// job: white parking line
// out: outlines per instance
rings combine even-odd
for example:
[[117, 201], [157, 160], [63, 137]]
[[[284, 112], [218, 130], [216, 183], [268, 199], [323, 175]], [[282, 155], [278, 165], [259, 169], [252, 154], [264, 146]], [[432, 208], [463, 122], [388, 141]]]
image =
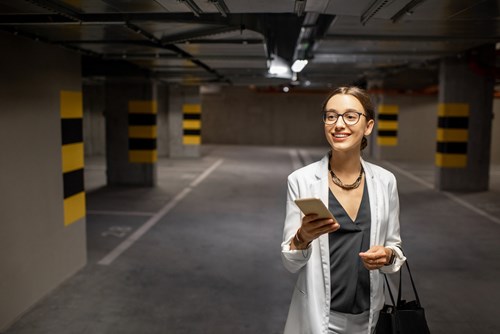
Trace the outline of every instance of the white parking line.
[[[473, 204], [469, 203], [455, 195], [451, 193], [447, 192], [440, 192], [451, 200], [460, 205], [482, 216], [495, 223], [500, 225], [500, 219], [473, 205]], [[390, 163], [384, 161], [384, 164], [388, 166], [395, 171], [400, 174], [404, 175], [409, 178], [418, 183], [429, 189], [435, 190], [434, 189], [433, 185], [426, 181], [418, 177], [413, 174], [401, 169], [398, 167]]]
[[130, 216], [152, 216], [156, 214], [153, 212], [145, 212], [125, 211], [120, 211], [100, 210], [87, 210], [86, 212], [87, 214], [96, 215], [109, 215]]
[[155, 225], [171, 210], [183, 199], [200, 183], [213, 172], [216, 168], [222, 164], [223, 159], [219, 159], [203, 173], [199, 176], [188, 186], [181, 191], [159, 211], [134, 232], [125, 240], [103, 258], [97, 263], [101, 265], [109, 265], [148, 231]]

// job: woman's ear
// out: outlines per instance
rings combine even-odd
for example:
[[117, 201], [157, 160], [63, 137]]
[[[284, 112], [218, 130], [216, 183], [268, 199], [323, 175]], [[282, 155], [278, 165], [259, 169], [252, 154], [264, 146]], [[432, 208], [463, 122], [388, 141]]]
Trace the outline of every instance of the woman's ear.
[[374, 124], [374, 120], [372, 119], [370, 119], [367, 123], [364, 134], [366, 136], [370, 135], [373, 130]]

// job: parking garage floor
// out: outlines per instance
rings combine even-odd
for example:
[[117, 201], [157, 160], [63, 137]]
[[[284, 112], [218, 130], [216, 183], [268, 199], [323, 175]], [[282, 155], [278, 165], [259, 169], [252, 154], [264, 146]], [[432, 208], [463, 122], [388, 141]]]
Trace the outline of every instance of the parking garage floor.
[[[86, 161], [88, 263], [85, 267], [39, 302], [4, 333], [12, 334], [191, 333], [232, 333], [273, 334], [282, 332], [296, 276], [286, 272], [281, 263], [280, 246], [286, 194], [286, 176], [296, 168], [318, 159], [326, 152], [326, 148], [249, 147], [240, 146], [204, 146], [202, 159], [161, 159], [158, 164], [158, 186], [154, 188], [123, 187], [105, 188], [105, 168], [103, 159], [93, 158]], [[401, 225], [404, 248], [408, 257], [432, 333], [500, 333], [499, 311], [496, 307], [500, 298], [500, 166], [491, 167], [491, 191], [479, 193], [449, 193], [432, 190], [434, 166], [384, 161], [378, 163], [394, 172], [398, 180], [401, 203]]]

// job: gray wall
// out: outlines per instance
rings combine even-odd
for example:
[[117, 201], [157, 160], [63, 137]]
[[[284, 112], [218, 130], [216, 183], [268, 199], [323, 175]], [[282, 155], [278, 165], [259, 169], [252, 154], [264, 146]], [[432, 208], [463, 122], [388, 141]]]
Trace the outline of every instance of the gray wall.
[[496, 164], [500, 164], [500, 99], [495, 99], [493, 102], [493, 109], [492, 132], [491, 155], [491, 163]]
[[[425, 163], [434, 164], [436, 146], [437, 116], [437, 105], [438, 101], [437, 96], [409, 95], [386, 95], [381, 98], [383, 103], [387, 105], [395, 105], [399, 106], [398, 126], [398, 144], [395, 146], [381, 146], [377, 148], [378, 152], [377, 157], [384, 160], [420, 162]], [[372, 132], [372, 140], [376, 141], [377, 131]], [[377, 102], [377, 96], [373, 99]]]
[[105, 110], [105, 91], [103, 82], [98, 81], [94, 82], [88, 82], [84, 84], [82, 88], [83, 92], [83, 106], [84, 118], [83, 116], [84, 140], [85, 144], [84, 147], [86, 156], [105, 156], [106, 152], [105, 145], [105, 119], [104, 114]]
[[202, 142], [206, 144], [232, 144], [255, 145], [298, 145], [313, 146], [326, 144], [323, 132], [323, 124], [321, 120], [321, 107], [326, 94], [300, 94], [260, 93], [243, 87], [224, 87], [219, 93], [207, 94], [202, 95]]
[[74, 53], [59, 48], [0, 33], [0, 67], [0, 151], [2, 155], [0, 162], [0, 187], [1, 191], [0, 211], [0, 330], [4, 329], [37, 301], [82, 267], [86, 262], [85, 221], [80, 221], [65, 227], [63, 217], [63, 182], [61, 162], [61, 124], [59, 98], [61, 90], [81, 91], [80, 58]]
[[[202, 140], [204, 144], [255, 145], [273, 145], [322, 146], [327, 145], [323, 133], [323, 126], [320, 119], [320, 108], [327, 93], [307, 94], [259, 93], [247, 88], [237, 87], [224, 87], [220, 90], [202, 95]], [[434, 164], [436, 143], [438, 97], [421, 95], [389, 95], [383, 97], [384, 104], [399, 104], [399, 130], [398, 145], [394, 147], [372, 148], [375, 153], [379, 153], [383, 159], [409, 161]], [[491, 163], [500, 165], [500, 99], [495, 99], [493, 105], [494, 118], [492, 122], [492, 136]], [[372, 143], [376, 141], [376, 130], [369, 139]]]

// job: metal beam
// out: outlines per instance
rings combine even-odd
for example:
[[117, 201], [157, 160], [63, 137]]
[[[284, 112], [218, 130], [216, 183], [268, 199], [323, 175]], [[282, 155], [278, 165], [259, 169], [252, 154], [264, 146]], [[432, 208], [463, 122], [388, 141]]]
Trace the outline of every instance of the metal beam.
[[500, 36], [485, 36], [482, 34], [475, 36], [468, 35], [466, 36], [435, 35], [437, 36], [413, 35], [362, 35], [334, 34], [328, 34], [321, 39], [327, 41], [347, 40], [354, 41], [390, 41], [409, 42], [413, 41], [426, 42], [473, 42], [477, 41], [478, 43], [485, 42], [500, 42]]

